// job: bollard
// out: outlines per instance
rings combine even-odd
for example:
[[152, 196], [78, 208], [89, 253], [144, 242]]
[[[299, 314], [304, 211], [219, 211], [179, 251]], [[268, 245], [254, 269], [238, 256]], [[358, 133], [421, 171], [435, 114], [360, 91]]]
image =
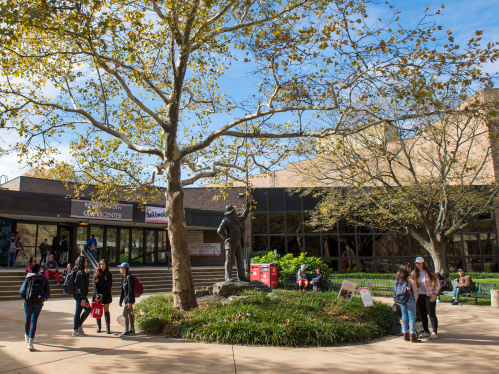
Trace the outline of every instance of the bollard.
[[499, 308], [499, 290], [491, 290], [491, 306], [494, 308]]

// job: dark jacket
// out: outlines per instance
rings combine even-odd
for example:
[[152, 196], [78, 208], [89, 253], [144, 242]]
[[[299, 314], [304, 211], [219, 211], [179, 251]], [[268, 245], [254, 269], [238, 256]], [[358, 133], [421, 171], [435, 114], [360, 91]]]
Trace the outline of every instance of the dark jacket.
[[89, 275], [83, 270], [78, 270], [76, 271], [75, 280], [75, 292], [79, 294], [83, 299], [87, 298], [89, 286]]
[[21, 298], [26, 299], [26, 294], [27, 290], [28, 282], [31, 278], [42, 279], [43, 279], [44, 287], [44, 299], [47, 300], [50, 296], [50, 290], [49, 283], [47, 279], [44, 274], [40, 273], [37, 274], [33, 273], [29, 273], [26, 277], [20, 290], [20, 294]]
[[323, 274], [321, 273], [314, 273], [313, 277], [312, 278], [312, 282], [313, 280], [314, 284], [321, 285], [323, 280]]
[[112, 284], [112, 275], [113, 274], [109, 273], [109, 279], [103, 275], [99, 277], [99, 281], [97, 283], [95, 276], [92, 276], [93, 284], [93, 294], [92, 301], [96, 301], [97, 294], [102, 295], [102, 300], [103, 304], [108, 304], [112, 302], [111, 292]]
[[134, 277], [130, 274], [127, 274], [127, 275], [123, 277], [122, 282], [121, 293], [119, 305], [121, 306], [124, 301], [125, 303], [126, 304], [134, 304], [135, 302], [135, 296], [134, 292], [135, 286], [135, 281]]

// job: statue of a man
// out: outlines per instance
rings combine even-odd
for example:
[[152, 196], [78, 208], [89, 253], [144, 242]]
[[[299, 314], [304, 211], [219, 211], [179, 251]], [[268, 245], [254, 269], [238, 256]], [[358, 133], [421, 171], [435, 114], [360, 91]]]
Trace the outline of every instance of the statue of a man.
[[225, 265], [225, 277], [226, 281], [232, 281], [232, 269], [235, 257], [236, 261], [237, 275], [239, 281], [247, 280], [244, 269], [243, 248], [243, 234], [240, 222], [245, 220], [249, 213], [249, 202], [247, 202], [245, 209], [242, 215], [238, 215], [235, 209], [232, 205], [227, 205], [226, 208], [225, 217], [221, 223], [217, 231], [218, 235], [224, 240], [226, 249], [225, 252], [226, 256]]

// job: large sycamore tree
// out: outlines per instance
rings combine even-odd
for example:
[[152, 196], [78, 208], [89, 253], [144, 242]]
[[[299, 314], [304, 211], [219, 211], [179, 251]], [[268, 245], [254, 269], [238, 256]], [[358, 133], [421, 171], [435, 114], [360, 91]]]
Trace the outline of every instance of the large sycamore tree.
[[[492, 58], [494, 45], [479, 47], [479, 34], [464, 46], [455, 45], [450, 31], [443, 30], [433, 21], [439, 11], [422, 10], [420, 22], [402, 23], [399, 12], [391, 5], [392, 19], [377, 20], [367, 16], [371, 1], [349, 0], [184, 0], [7, 0], [0, 3], [0, 108], [2, 127], [18, 130], [21, 140], [11, 147], [33, 165], [50, 162], [51, 152], [57, 150], [59, 136], [69, 146], [78, 175], [84, 176], [82, 185], [92, 182], [98, 185], [101, 194], [92, 197], [105, 201], [127, 194], [127, 198], [145, 201], [159, 192], [154, 183], [159, 174], [166, 182], [166, 210], [169, 217], [169, 238], [172, 250], [174, 304], [179, 308], [187, 310], [196, 306], [190, 266], [183, 202], [183, 187], [201, 181], [215, 182], [222, 178], [241, 178], [247, 168], [258, 167], [266, 168], [307, 150], [305, 139], [353, 133], [387, 121], [405, 120], [454, 111], [447, 101], [448, 92], [457, 90], [464, 95], [475, 82], [490, 83], [478, 66]], [[389, 98], [400, 106], [396, 117], [382, 106], [372, 105], [372, 99]], [[332, 113], [335, 123], [322, 120], [325, 113]], [[456, 89], [456, 82], [467, 83]]]
[[312, 226], [330, 228], [340, 221], [354, 225], [372, 227], [379, 232], [396, 232], [408, 235], [429, 253], [437, 270], [448, 274], [446, 251], [456, 242], [461, 246], [460, 230], [476, 220], [479, 215], [492, 215], [499, 190], [495, 166], [499, 157], [499, 147], [497, 143], [499, 90], [484, 90], [460, 106], [462, 113], [414, 120], [409, 130], [404, 122], [385, 124], [345, 139], [335, 137], [323, 142], [316, 158], [302, 165], [302, 174], [312, 186], [307, 192], [323, 197], [308, 221]]

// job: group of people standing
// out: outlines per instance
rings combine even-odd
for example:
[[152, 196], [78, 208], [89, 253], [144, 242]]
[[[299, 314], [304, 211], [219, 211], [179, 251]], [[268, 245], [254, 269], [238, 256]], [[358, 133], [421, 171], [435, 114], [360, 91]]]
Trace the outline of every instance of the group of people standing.
[[[74, 282], [74, 291], [73, 295], [76, 305], [73, 322], [72, 337], [85, 336], [83, 324], [91, 312], [90, 304], [88, 299], [90, 276], [92, 277], [93, 289], [92, 302], [102, 302], [107, 334], [111, 334], [111, 320], [109, 308], [113, 300], [111, 294], [113, 279], [107, 260], [101, 258], [98, 268], [93, 272], [89, 270], [86, 256], [79, 256], [75, 262], [74, 267], [69, 271], [66, 282]], [[31, 265], [19, 293], [24, 300], [24, 307], [26, 316], [25, 329], [25, 338], [29, 350], [34, 350], [34, 340], [38, 318], [45, 302], [50, 296], [50, 289], [47, 272], [43, 273], [40, 263], [30, 261]], [[119, 305], [125, 304], [123, 314], [125, 321], [125, 331], [118, 336], [123, 336], [135, 333], [134, 324], [133, 304], [135, 303], [135, 281], [130, 271], [130, 265], [125, 262], [118, 266], [123, 277]], [[102, 332], [102, 318], [97, 318], [97, 333]]]

